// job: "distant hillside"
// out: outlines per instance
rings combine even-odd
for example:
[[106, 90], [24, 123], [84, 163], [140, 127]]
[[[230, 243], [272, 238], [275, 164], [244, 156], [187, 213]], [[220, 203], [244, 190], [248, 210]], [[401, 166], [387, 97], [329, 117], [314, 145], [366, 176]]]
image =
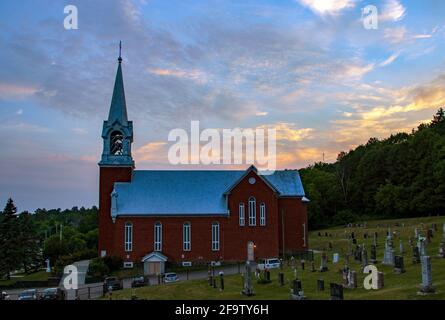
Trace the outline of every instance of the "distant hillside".
[[409, 217], [445, 214], [445, 120], [444, 111], [441, 107], [437, 112], [432, 121], [427, 124], [422, 124], [410, 134], [404, 133], [399, 133], [383, 140], [372, 138], [364, 145], [348, 152], [341, 152], [334, 164], [317, 163], [300, 171], [307, 195], [311, 201], [308, 208], [309, 212], [309, 226], [314, 229], [365, 219]]

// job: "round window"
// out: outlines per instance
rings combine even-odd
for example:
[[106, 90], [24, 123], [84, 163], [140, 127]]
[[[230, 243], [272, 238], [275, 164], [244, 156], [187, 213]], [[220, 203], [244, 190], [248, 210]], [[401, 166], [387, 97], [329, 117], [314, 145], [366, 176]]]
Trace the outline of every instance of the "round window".
[[254, 183], [255, 185], [256, 179], [254, 177], [250, 177], [248, 181], [249, 181], [249, 183], [253, 185]]

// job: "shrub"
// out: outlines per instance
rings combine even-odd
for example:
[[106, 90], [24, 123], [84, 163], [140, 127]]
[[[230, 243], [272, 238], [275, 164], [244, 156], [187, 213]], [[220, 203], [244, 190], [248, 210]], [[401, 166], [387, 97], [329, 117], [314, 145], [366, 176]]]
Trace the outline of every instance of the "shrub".
[[106, 275], [111, 271], [105, 263], [103, 259], [99, 258], [96, 258], [92, 260], [89, 266], [88, 273], [93, 276], [96, 277], [102, 277]]
[[121, 257], [115, 256], [105, 256], [107, 257], [102, 258], [103, 261], [106, 266], [108, 267], [109, 271], [114, 271], [119, 270], [122, 268], [123, 264], [123, 260]]

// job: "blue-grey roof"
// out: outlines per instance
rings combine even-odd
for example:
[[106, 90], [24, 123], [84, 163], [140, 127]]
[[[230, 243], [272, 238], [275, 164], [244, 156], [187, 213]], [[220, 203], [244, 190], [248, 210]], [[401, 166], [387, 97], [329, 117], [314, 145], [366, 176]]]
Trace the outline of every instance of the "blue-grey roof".
[[[225, 193], [245, 175], [247, 171], [235, 170], [186, 170], [135, 170], [131, 182], [115, 182], [113, 201], [115, 201], [112, 212], [112, 216], [125, 215], [228, 215]], [[274, 174], [262, 177], [278, 190], [280, 196], [291, 196], [304, 197], [304, 191], [298, 171], [294, 170], [286, 170], [284, 171], [275, 171]]]

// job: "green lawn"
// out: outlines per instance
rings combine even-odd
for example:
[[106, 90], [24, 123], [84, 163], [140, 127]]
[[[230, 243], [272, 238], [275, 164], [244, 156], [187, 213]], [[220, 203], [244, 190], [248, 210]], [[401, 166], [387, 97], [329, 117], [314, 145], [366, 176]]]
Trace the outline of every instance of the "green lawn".
[[12, 285], [18, 281], [46, 281], [49, 279], [47, 278], [51, 276], [51, 273], [48, 273], [43, 270], [41, 271], [40, 271], [28, 274], [23, 273], [19, 273], [12, 276], [10, 280], [8, 280], [4, 279], [0, 280], [0, 287], [3, 286], [8, 286]]
[[[392, 267], [383, 266], [379, 262], [376, 267], [384, 273], [385, 287], [380, 290], [364, 290], [363, 281], [365, 275], [360, 273], [360, 266], [353, 261], [353, 257], [350, 258], [350, 267], [358, 272], [358, 289], [344, 289], [344, 299], [380, 299], [384, 300], [405, 299], [445, 299], [445, 260], [437, 257], [439, 244], [442, 237], [442, 225], [445, 221], [445, 217], [426, 218], [374, 221], [367, 223], [367, 228], [349, 228], [347, 232], [354, 231], [359, 244], [366, 243], [369, 254], [373, 231], [379, 232], [379, 246], [377, 252], [378, 261], [382, 260], [387, 225], [391, 225], [391, 230], [399, 232], [405, 248], [404, 256], [406, 273], [399, 275], [394, 273]], [[268, 284], [258, 284], [254, 281], [255, 297], [246, 297], [240, 294], [242, 287], [242, 275], [225, 276], [225, 290], [222, 292], [209, 286], [206, 280], [197, 280], [165, 285], [123, 290], [113, 292], [113, 299], [130, 299], [133, 292], [138, 298], [151, 299], [273, 299], [288, 299], [290, 291], [290, 281], [293, 277], [293, 272], [290, 267], [285, 267], [285, 280], [287, 284], [281, 288], [278, 283], [278, 270], [273, 270], [271, 275], [272, 283]], [[310, 263], [306, 261], [306, 267], [304, 271], [298, 266], [298, 277], [302, 282], [303, 291], [308, 299], [329, 299], [329, 282], [342, 283], [342, 277], [339, 270], [343, 265], [348, 243], [344, 236], [345, 228], [335, 228], [321, 231], [323, 235], [325, 231], [332, 233], [332, 237], [318, 237], [318, 231], [310, 233], [310, 247], [316, 251], [327, 247], [330, 240], [334, 248], [328, 252], [329, 256], [328, 272], [310, 272]], [[430, 228], [432, 223], [437, 223], [438, 227], [431, 244], [427, 246], [427, 252], [432, 258], [433, 283], [436, 289], [436, 294], [425, 296], [416, 295], [421, 281], [421, 264], [412, 264], [411, 248], [408, 243], [409, 236], [414, 237], [414, 227], [421, 227], [421, 223]], [[320, 292], [316, 291], [317, 279], [325, 279], [325, 291]], [[332, 263], [332, 255], [335, 251], [340, 254], [340, 261], [337, 265]], [[320, 254], [315, 254], [315, 263], [317, 270], [320, 263]], [[399, 240], [394, 238], [395, 253], [398, 254]], [[404, 223], [404, 227], [394, 227], [395, 222]], [[366, 241], [363, 236], [366, 231], [370, 236]], [[377, 230], [377, 224], [382, 224], [385, 226]]]

